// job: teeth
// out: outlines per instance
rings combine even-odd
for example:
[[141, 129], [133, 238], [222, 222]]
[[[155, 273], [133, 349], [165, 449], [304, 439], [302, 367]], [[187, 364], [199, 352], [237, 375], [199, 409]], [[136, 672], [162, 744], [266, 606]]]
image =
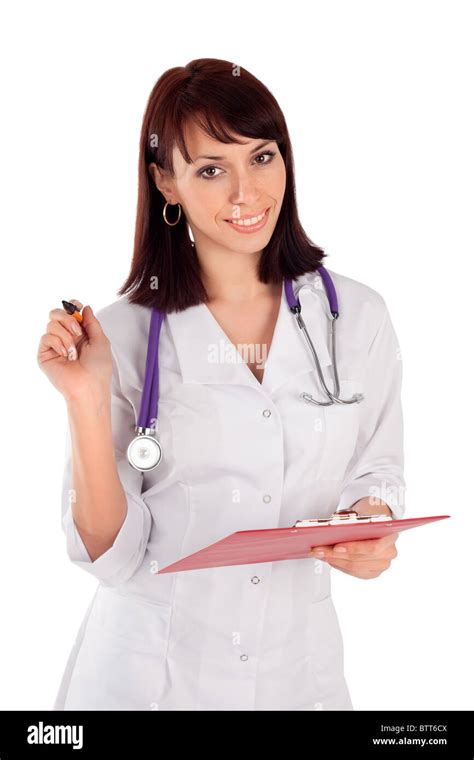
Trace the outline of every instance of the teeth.
[[263, 212], [261, 215], [247, 219], [243, 220], [229, 220], [232, 224], [236, 224], [240, 226], [251, 226], [256, 224], [264, 218], [266, 212]]

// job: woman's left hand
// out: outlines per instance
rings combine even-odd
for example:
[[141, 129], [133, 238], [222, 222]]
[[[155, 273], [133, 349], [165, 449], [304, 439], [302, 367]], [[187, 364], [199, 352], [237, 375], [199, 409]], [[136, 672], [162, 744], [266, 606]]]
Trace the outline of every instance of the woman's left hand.
[[[383, 572], [389, 568], [391, 562], [398, 554], [395, 544], [400, 533], [394, 534], [377, 539], [344, 542], [336, 545], [315, 547], [310, 550], [310, 555], [327, 562], [333, 567], [353, 576], [364, 579], [376, 578]], [[370, 504], [370, 496], [355, 503], [352, 507], [360, 514], [392, 514], [390, 508], [383, 501], [378, 505]], [[323, 555], [317, 554], [324, 551]]]

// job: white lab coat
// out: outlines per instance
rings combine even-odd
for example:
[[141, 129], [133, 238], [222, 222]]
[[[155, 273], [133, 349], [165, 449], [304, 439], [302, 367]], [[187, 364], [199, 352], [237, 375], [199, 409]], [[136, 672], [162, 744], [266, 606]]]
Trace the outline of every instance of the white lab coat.
[[[74, 642], [54, 706], [58, 710], [316, 710], [354, 710], [344, 676], [342, 635], [331, 595], [330, 565], [314, 558], [211, 568], [158, 575], [153, 572], [238, 530], [286, 527], [301, 519], [328, 515], [376, 492], [389, 504], [396, 518], [404, 515], [403, 428], [400, 393], [402, 373], [398, 343], [384, 299], [370, 287], [330, 270], [339, 298], [337, 357], [342, 398], [361, 391], [366, 396], [360, 405], [317, 407], [298, 398], [303, 390], [324, 401], [311, 353], [288, 307], [282, 286], [281, 304], [262, 385], [238, 355], [205, 303], [166, 316], [162, 326], [159, 350], [160, 397], [157, 426], [165, 457], [159, 467], [145, 475], [130, 467], [125, 452], [134, 432], [143, 384], [150, 310], [121, 298], [96, 313], [113, 347], [113, 430], [118, 468], [128, 501], [128, 513], [112, 547], [92, 563], [75, 526], [71, 510], [70, 440], [68, 431], [62, 507], [69, 559], [100, 581]], [[304, 274], [294, 285], [310, 285], [299, 292], [303, 317], [318, 353], [328, 388], [333, 389], [328, 339], [331, 314], [319, 274]]]

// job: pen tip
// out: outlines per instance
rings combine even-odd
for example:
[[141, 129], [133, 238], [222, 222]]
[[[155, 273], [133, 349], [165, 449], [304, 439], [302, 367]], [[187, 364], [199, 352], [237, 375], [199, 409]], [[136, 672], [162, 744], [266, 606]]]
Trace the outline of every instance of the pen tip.
[[68, 301], [64, 300], [62, 300], [62, 304], [64, 309], [70, 314], [73, 314], [77, 307], [75, 305]]

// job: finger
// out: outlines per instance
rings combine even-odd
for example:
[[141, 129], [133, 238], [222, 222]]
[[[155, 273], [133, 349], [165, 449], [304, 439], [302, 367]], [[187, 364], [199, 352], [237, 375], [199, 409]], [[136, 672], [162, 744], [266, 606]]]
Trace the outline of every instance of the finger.
[[345, 557], [361, 559], [366, 558], [380, 557], [386, 554], [388, 556], [392, 553], [398, 533], [393, 535], [382, 537], [379, 539], [373, 539], [361, 541], [355, 541], [337, 544], [333, 546], [322, 546], [311, 548], [311, 554], [320, 558], [330, 557], [339, 558]]
[[323, 545], [319, 546], [311, 547], [310, 552], [311, 555], [317, 556], [319, 557], [326, 556], [331, 553], [334, 547], [332, 546], [326, 545]]
[[70, 332], [57, 321], [53, 320], [47, 324], [47, 333], [50, 334], [55, 335], [60, 338], [67, 351], [69, 352], [73, 349], [76, 350], [76, 344], [80, 339], [72, 336]]
[[356, 566], [368, 568], [377, 566], [380, 564], [388, 565], [397, 555], [397, 551], [394, 547], [390, 550], [387, 550], [384, 554], [371, 557], [360, 557], [354, 558], [354, 556], [347, 555], [347, 556], [328, 555], [320, 559], [327, 562], [330, 564], [336, 564], [342, 567], [347, 567]]
[[76, 345], [76, 341], [79, 342], [80, 338], [73, 338], [70, 334], [58, 321], [51, 321], [47, 327], [47, 333], [57, 337], [61, 342], [63, 346], [66, 350], [66, 354], [69, 360], [75, 360], [78, 358], [78, 354]]
[[83, 309], [83, 305], [79, 300], [75, 299], [69, 299], [69, 302], [72, 303], [80, 309], [78, 310], [82, 310]]
[[105, 336], [100, 323], [93, 311], [90, 305], [83, 306], [82, 314], [83, 318], [82, 326], [86, 332], [89, 338], [94, 338], [98, 339]]
[[384, 552], [388, 547], [393, 546], [399, 534], [398, 533], [378, 538], [341, 543], [334, 546], [331, 553], [335, 555], [346, 554], [357, 557], [368, 557], [377, 556]]
[[81, 325], [73, 315], [69, 315], [64, 309], [54, 309], [49, 312], [50, 321], [56, 321], [63, 325], [74, 337], [80, 337], [84, 335]]
[[352, 561], [358, 563], [371, 563], [395, 559], [398, 555], [398, 552], [394, 543], [379, 545], [377, 541], [378, 549], [368, 554], [363, 554], [351, 553], [350, 549], [345, 553], [336, 553], [336, 551], [327, 555], [330, 558], [339, 561]]
[[41, 337], [38, 355], [38, 360], [41, 361], [59, 356], [67, 357], [69, 353], [59, 337], [53, 334], [47, 333]]
[[348, 568], [354, 571], [359, 570], [364, 571], [374, 569], [386, 568], [390, 564], [390, 560], [387, 558], [381, 558], [351, 559], [349, 558], [341, 559], [334, 557], [330, 557], [326, 561], [333, 566]]
[[331, 562], [330, 564], [337, 570], [349, 575], [356, 577], [360, 579], [371, 579], [379, 576], [383, 571], [375, 571], [368, 568], [366, 569], [361, 569], [360, 567], [356, 569], [350, 569], [346, 567], [338, 566]]

